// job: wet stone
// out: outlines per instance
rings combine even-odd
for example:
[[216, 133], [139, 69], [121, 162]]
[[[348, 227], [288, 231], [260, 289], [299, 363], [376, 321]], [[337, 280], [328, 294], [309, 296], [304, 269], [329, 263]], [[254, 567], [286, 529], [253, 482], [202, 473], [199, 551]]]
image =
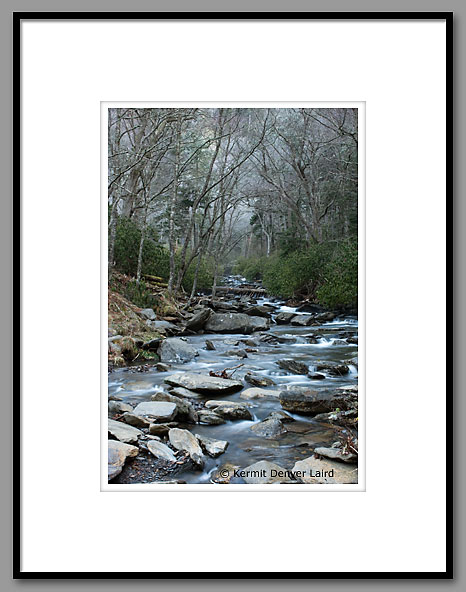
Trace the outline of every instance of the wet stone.
[[283, 434], [287, 431], [280, 420], [276, 417], [272, 417], [251, 426], [251, 430], [258, 436], [268, 439], [273, 439]]
[[291, 359], [283, 359], [278, 361], [277, 360], [277, 365], [283, 369], [288, 371], [294, 374], [300, 374], [304, 375], [309, 372], [309, 368], [305, 363], [301, 362]]
[[276, 385], [276, 383], [271, 379], [267, 377], [253, 374], [249, 373], [245, 373], [244, 380], [255, 387], [266, 387]]

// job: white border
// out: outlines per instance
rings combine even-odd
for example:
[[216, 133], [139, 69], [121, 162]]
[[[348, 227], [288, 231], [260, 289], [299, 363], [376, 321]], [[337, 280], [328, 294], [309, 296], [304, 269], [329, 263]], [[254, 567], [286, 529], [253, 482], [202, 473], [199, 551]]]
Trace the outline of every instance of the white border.
[[[154, 491], [204, 491], [215, 492], [238, 491], [254, 491], [258, 492], [273, 491], [305, 491], [324, 492], [365, 491], [366, 465], [365, 434], [365, 233], [365, 102], [360, 102], [221, 102], [122, 102], [101, 102], [101, 303], [101, 474], [100, 487], [102, 492], [129, 491], [149, 492]], [[358, 467], [358, 484], [262, 484], [231, 484], [227, 485], [205, 484], [116, 484], [108, 483], [108, 354], [108, 306], [107, 301], [108, 279], [108, 227], [107, 220], [108, 198], [108, 136], [107, 115], [109, 107], [122, 108], [135, 106], [142, 108], [210, 107], [277, 108], [295, 107], [332, 108], [358, 108], [358, 296], [358, 392], [358, 440], [359, 444]]]
[[[22, 22], [22, 444], [22, 569], [26, 571], [233, 571], [315, 571], [432, 572], [445, 570], [445, 493], [446, 253], [445, 214], [446, 28], [444, 20], [284, 21], [188, 21], [43, 21]], [[370, 396], [366, 401], [366, 492], [362, 495], [321, 491], [318, 497], [291, 492], [229, 492], [219, 497], [202, 491], [179, 496], [164, 490], [152, 496], [129, 492], [101, 493], [98, 445], [100, 430], [100, 294], [100, 102], [111, 99], [134, 100], [149, 98], [161, 101], [265, 101], [360, 99], [366, 100], [366, 388]], [[347, 539], [349, 526], [353, 553], [328, 553]], [[115, 544], [138, 548], [116, 563]], [[216, 528], [196, 528], [202, 517], [217, 521]], [[180, 542], [193, 553], [179, 553]]]

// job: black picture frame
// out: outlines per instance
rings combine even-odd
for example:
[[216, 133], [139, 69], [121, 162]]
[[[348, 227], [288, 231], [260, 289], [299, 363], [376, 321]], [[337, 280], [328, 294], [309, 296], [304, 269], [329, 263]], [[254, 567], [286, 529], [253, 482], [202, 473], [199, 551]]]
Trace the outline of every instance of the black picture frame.
[[[34, 572], [22, 571], [21, 566], [21, 407], [21, 265], [21, 41], [21, 21], [26, 20], [228, 20], [271, 20], [275, 21], [306, 20], [446, 20], [446, 102], [447, 106], [446, 137], [447, 154], [446, 197], [447, 243], [446, 247], [447, 295], [447, 327], [453, 327], [453, 101], [453, 12], [343, 12], [265, 13], [178, 13], [136, 12], [13, 12], [13, 32], [13, 221], [14, 237], [13, 242], [14, 260], [13, 293], [14, 310], [13, 351], [14, 356], [13, 423], [14, 430], [13, 455], [13, 565], [12, 575], [14, 579], [90, 579], [94, 580], [115, 579], [172, 579], [181, 580], [204, 579], [270, 579], [270, 573], [262, 572]], [[452, 579], [454, 574], [453, 553], [454, 534], [453, 495], [454, 488], [453, 425], [453, 339], [450, 335], [447, 341], [447, 357], [446, 390], [447, 394], [446, 421], [447, 442], [445, 448], [448, 479], [446, 483], [446, 571], [439, 572], [273, 572], [273, 579], [301, 580], [312, 579], [350, 580], [399, 579], [407, 580], [420, 579]]]

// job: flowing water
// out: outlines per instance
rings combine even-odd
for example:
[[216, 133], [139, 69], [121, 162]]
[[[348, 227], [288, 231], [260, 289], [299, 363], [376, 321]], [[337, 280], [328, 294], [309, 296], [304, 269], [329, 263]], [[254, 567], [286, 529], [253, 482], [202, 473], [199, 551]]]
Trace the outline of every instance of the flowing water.
[[[239, 380], [248, 372], [271, 378], [278, 386], [269, 386], [269, 390], [280, 390], [287, 385], [307, 386], [317, 390], [357, 385], [357, 366], [352, 362], [357, 357], [358, 345], [338, 342], [341, 337], [357, 336], [358, 323], [355, 317], [342, 317], [318, 326], [304, 327], [272, 324], [268, 333], [290, 339], [289, 342], [276, 344], [258, 343], [257, 352], [248, 353], [248, 358], [240, 359], [233, 355], [226, 355], [227, 351], [252, 347], [240, 342], [247, 339], [257, 340], [258, 334], [199, 334], [186, 337], [187, 342], [197, 349], [200, 355], [191, 362], [183, 364], [172, 364], [169, 372], [159, 372], [154, 369], [144, 373], [135, 373], [128, 369], [118, 369], [109, 374], [109, 395], [116, 395], [126, 402], [132, 404], [150, 400], [152, 394], [158, 390], [168, 390], [164, 380], [171, 374], [182, 371], [208, 374], [210, 370], [217, 371], [244, 363], [232, 376]], [[190, 483], [209, 483], [216, 469], [227, 463], [243, 468], [261, 460], [268, 460], [288, 469], [297, 461], [310, 456], [314, 447], [319, 445], [330, 446], [335, 440], [335, 433], [331, 426], [309, 417], [290, 413], [296, 421], [285, 423], [287, 433], [270, 440], [258, 436], [250, 429], [252, 425], [266, 418], [271, 412], [282, 410], [278, 399], [258, 399], [247, 401], [240, 398], [241, 391], [231, 395], [199, 396], [197, 400], [227, 400], [247, 403], [254, 418], [251, 422], [244, 420], [228, 421], [221, 425], [179, 424], [193, 433], [230, 442], [226, 452], [217, 458], [206, 457], [205, 469], [178, 473], [176, 477]], [[320, 372], [327, 377], [323, 380], [312, 380], [304, 375], [291, 374], [278, 366], [276, 362], [285, 358], [305, 362], [312, 372], [317, 361], [345, 362], [351, 368], [348, 375], [336, 377], [329, 376], [326, 371]], [[298, 312], [294, 309], [265, 298], [257, 300], [257, 304], [269, 304], [276, 308], [272, 318], [280, 312]], [[206, 338], [215, 345], [216, 351], [207, 351], [205, 347]], [[317, 343], [309, 343], [306, 336], [317, 336]], [[245, 389], [254, 386], [245, 382]], [[232, 345], [235, 340], [239, 342], [238, 346]]]

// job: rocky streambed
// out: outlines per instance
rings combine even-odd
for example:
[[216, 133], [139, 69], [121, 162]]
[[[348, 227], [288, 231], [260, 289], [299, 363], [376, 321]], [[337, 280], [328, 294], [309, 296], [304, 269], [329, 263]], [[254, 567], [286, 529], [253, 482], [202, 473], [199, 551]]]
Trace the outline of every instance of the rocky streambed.
[[[263, 483], [357, 483], [358, 335], [357, 318], [320, 310], [309, 304], [295, 308], [264, 298], [256, 300], [240, 292], [235, 296], [225, 294], [221, 299], [200, 301], [180, 323], [160, 320], [148, 310], [140, 311], [148, 323], [156, 323], [166, 337], [140, 346], [157, 353], [158, 362], [112, 369], [108, 378], [109, 483], [188, 483], [192, 484]], [[117, 336], [110, 336], [111, 343], [118, 343]]]

